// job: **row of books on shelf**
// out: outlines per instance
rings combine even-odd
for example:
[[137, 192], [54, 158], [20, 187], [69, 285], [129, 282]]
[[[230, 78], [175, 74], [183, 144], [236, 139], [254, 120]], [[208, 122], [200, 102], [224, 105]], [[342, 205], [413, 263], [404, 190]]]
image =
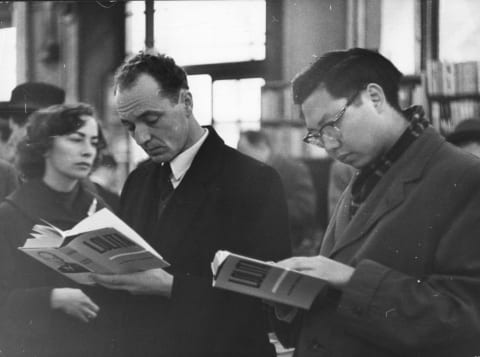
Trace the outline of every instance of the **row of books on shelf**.
[[451, 95], [480, 94], [480, 61], [471, 61], [458, 63], [435, 61], [428, 62], [426, 67], [427, 83], [427, 90], [430, 95]]
[[415, 84], [416, 85], [403, 86], [401, 85], [399, 89], [399, 103], [401, 108], [405, 108], [409, 107], [413, 105], [417, 105], [421, 104], [425, 102], [425, 91], [423, 86]]
[[431, 106], [431, 111], [430, 115], [434, 127], [440, 130], [441, 133], [446, 134], [452, 132], [455, 127], [462, 121], [469, 118], [480, 118], [480, 101], [469, 99], [459, 100], [445, 102], [441, 101], [432, 101]]
[[282, 127], [264, 127], [263, 129], [266, 133], [275, 152], [284, 155], [299, 158], [320, 158], [326, 156], [326, 151], [313, 145], [309, 145], [302, 141], [307, 130], [303, 127], [292, 127], [287, 125]]
[[295, 121], [300, 119], [300, 107], [293, 102], [292, 89], [290, 83], [280, 82], [271, 82], [262, 87], [261, 94], [261, 116], [263, 121], [276, 121], [280, 120], [285, 121]]

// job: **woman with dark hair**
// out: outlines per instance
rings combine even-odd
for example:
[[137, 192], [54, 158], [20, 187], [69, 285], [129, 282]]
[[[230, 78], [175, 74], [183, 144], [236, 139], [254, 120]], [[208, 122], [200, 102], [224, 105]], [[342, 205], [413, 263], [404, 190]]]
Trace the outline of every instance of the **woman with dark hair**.
[[113, 327], [121, 325], [114, 320], [119, 314], [114, 314], [112, 301], [117, 300], [119, 296], [98, 287], [80, 286], [57, 272], [41, 264], [17, 249], [25, 243], [34, 225], [46, 221], [62, 229], [68, 229], [87, 216], [104, 206], [103, 200], [91, 192], [83, 182], [88, 176], [98, 156], [98, 152], [104, 145], [104, 139], [91, 107], [84, 104], [71, 105], [56, 105], [35, 112], [29, 119], [26, 136], [18, 145], [17, 167], [26, 182], [0, 205], [0, 350], [8, 356], [112, 356], [115, 343]]

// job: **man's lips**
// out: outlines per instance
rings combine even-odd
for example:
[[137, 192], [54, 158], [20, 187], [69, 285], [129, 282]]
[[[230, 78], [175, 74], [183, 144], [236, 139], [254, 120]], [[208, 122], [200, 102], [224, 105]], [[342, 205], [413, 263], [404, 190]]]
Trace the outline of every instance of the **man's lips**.
[[344, 154], [342, 154], [337, 156], [337, 160], [342, 161], [342, 162], [346, 160], [350, 155], [351, 154], [346, 153]]
[[161, 147], [156, 147], [154, 148], [144, 148], [148, 155], [158, 155], [162, 154], [165, 150]]

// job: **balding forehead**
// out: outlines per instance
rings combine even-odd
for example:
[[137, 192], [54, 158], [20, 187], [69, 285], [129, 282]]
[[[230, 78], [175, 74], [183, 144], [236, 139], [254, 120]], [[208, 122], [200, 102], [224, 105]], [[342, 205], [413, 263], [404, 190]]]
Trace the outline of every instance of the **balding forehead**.
[[132, 119], [139, 116], [146, 111], [158, 109], [159, 97], [159, 90], [158, 86], [152, 86], [148, 84], [146, 85], [135, 85], [130, 88], [116, 91], [115, 98], [116, 106], [120, 119]]

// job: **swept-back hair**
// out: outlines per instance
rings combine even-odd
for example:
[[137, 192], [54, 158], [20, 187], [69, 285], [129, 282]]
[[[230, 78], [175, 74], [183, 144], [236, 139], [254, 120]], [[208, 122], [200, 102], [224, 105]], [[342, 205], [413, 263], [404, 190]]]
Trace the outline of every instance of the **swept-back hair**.
[[181, 89], [189, 89], [186, 72], [175, 63], [174, 59], [166, 55], [157, 53], [147, 53], [142, 51], [126, 60], [118, 69], [115, 76], [115, 90], [120, 90], [127, 89], [134, 85], [138, 77], [142, 74], [147, 74], [154, 78], [157, 83], [162, 89], [163, 94], [175, 102], [178, 101], [179, 93]]

